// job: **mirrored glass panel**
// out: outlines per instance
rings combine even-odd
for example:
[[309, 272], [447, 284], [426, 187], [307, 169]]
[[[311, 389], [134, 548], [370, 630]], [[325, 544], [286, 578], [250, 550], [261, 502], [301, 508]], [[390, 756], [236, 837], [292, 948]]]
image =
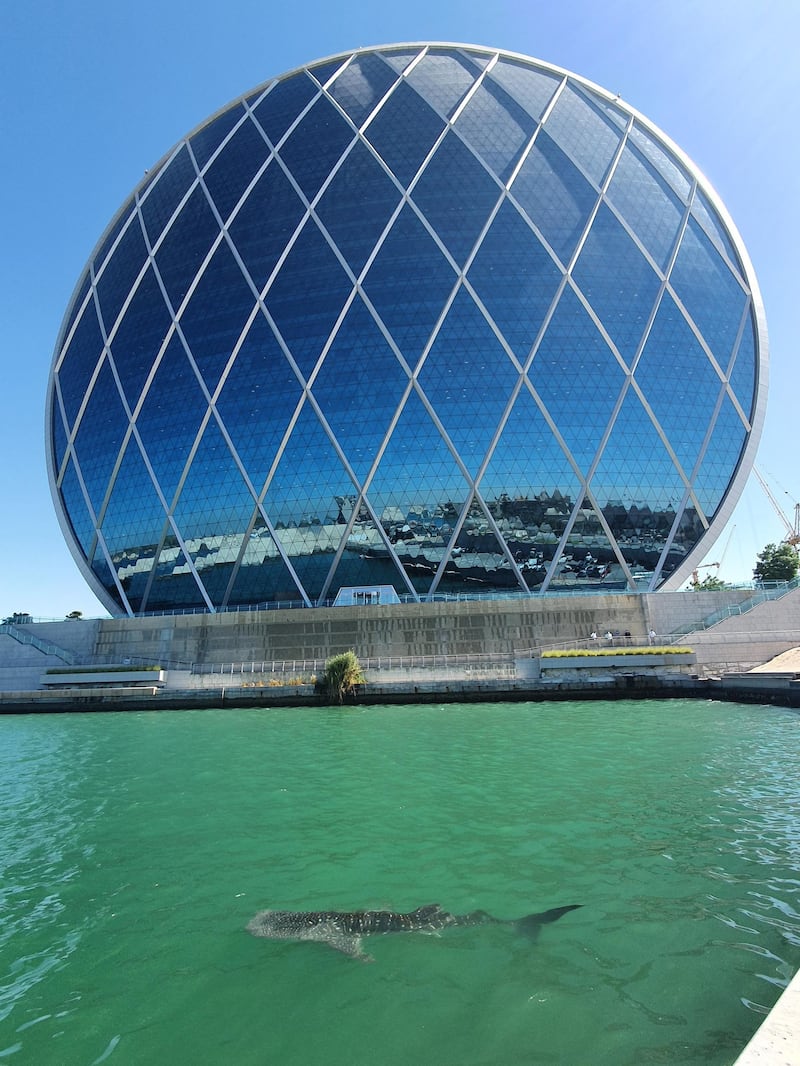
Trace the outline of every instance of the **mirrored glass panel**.
[[363, 484], [373, 464], [399, 405], [408, 387], [409, 378], [360, 297], [356, 297], [339, 329], [313, 384], [313, 395], [337, 440], [359, 483]]
[[206, 401], [199, 382], [178, 335], [173, 335], [159, 364], [136, 419], [137, 432], [165, 499], [169, 502], [173, 501], [206, 412]]
[[90, 395], [76, 436], [75, 447], [80, 459], [81, 473], [95, 513], [100, 512], [112, 472], [127, 432], [128, 423], [109, 362], [104, 360]]
[[745, 249], [703, 176], [656, 130], [617, 97], [543, 62], [476, 46], [411, 44], [348, 52], [271, 80], [224, 108], [171, 149], [137, 186], [96, 245], [68, 307], [53, 364], [47, 446], [61, 524], [82, 567], [105, 585], [108, 610], [218, 610], [231, 605], [315, 604], [333, 599], [342, 585], [389, 586], [411, 598], [654, 588], [684, 580], [703, 553], [703, 537], [741, 490], [762, 425], [765, 323]]
[[330, 94], [343, 109], [357, 127], [361, 125], [395, 81], [397, 76], [378, 54], [367, 54], [353, 60], [336, 78], [329, 88]]

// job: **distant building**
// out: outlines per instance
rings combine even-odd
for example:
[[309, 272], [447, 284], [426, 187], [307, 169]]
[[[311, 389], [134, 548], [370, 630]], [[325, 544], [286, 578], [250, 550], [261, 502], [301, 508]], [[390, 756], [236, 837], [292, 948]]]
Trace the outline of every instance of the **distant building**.
[[66, 539], [94, 591], [113, 613], [335, 599], [340, 588], [393, 588], [398, 595], [677, 587], [707, 551], [743, 490], [761, 430], [765, 399], [766, 328], [755, 277], [741, 239], [708, 182], [664, 134], [614, 95], [536, 59], [470, 46], [410, 44], [344, 53], [269, 81], [215, 114], [152, 166], [99, 241], [77, 285], [58, 339], [49, 384], [47, 452], [53, 496]]

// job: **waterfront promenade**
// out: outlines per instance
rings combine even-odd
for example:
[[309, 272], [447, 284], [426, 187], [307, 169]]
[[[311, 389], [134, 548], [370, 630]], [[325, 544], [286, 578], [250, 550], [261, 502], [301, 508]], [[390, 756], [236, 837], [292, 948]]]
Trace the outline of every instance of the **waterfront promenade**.
[[[37, 622], [23, 620], [0, 625], [0, 710], [91, 709], [120, 709], [149, 707], [299, 705], [320, 702], [314, 687], [328, 656], [353, 649], [365, 670], [366, 684], [356, 696], [360, 701], [588, 698], [615, 694], [669, 696], [675, 694], [797, 705], [800, 682], [800, 590], [795, 583], [772, 590], [732, 589], [718, 592], [555, 596], [314, 609]], [[547, 658], [556, 653], [600, 650], [606, 654], [593, 660]], [[655, 646], [691, 648], [692, 656], [649, 657]]]

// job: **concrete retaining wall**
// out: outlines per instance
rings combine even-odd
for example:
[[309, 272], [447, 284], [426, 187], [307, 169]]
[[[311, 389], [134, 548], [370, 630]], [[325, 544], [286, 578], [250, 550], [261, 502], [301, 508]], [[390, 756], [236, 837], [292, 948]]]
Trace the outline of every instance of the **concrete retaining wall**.
[[[476, 657], [464, 679], [483, 668], [478, 657], [497, 655], [507, 660], [524, 659], [532, 650], [586, 642], [591, 632], [632, 633], [634, 640], [642, 640], [652, 627], [660, 640], [703, 619], [727, 604], [737, 604], [753, 595], [746, 589], [725, 592], [579, 595], [273, 611], [37, 623], [29, 626], [36, 636], [72, 650], [83, 664], [155, 663], [170, 671], [227, 664], [278, 662], [280, 670], [301, 673], [312, 668], [305, 661], [323, 662], [331, 654], [353, 649], [362, 661], [455, 655]], [[697, 652], [698, 664], [723, 662], [751, 667], [800, 642], [800, 590], [705, 632], [691, 633], [681, 640]], [[0, 691], [32, 688], [30, 669], [64, 665], [58, 660], [17, 644], [8, 635], [0, 635]], [[398, 679], [412, 677], [401, 663]], [[755, 639], [754, 630], [766, 630]]]
[[125, 657], [142, 657], [166, 665], [274, 660], [323, 660], [333, 654], [352, 649], [362, 658], [460, 654], [511, 653], [586, 636], [594, 630], [643, 633], [647, 632], [643, 598], [636, 595], [599, 595], [331, 608], [210, 615], [190, 615], [159, 618], [101, 620], [95, 652], [102, 662], [120, 661]]

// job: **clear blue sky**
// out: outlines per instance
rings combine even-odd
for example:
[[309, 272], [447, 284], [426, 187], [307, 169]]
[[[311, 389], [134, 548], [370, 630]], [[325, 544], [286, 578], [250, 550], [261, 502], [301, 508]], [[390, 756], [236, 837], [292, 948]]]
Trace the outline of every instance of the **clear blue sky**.
[[[800, 137], [800, 5], [794, 0], [605, 0], [570, 0], [405, 0], [400, 4], [307, 0], [298, 4], [261, 0], [140, 0], [135, 5], [106, 0], [28, 0], [27, 4], [4, 3], [0, 12], [0, 152], [0, 202], [3, 206], [0, 305], [2, 368], [0, 388], [0, 618], [16, 610], [55, 619], [76, 608], [89, 617], [105, 613], [85, 584], [65, 544], [50, 499], [44, 456], [44, 402], [54, 342], [74, 285], [98, 237], [142, 175], [173, 143], [234, 97], [285, 70], [352, 47], [420, 40], [461, 41], [519, 51], [574, 71], [615, 92], [657, 124], [699, 165], [721, 196], [743, 236], [758, 275], [766, 307], [771, 342], [770, 401], [758, 462], [789, 518], [800, 495], [800, 474], [793, 428], [799, 424], [797, 354], [800, 314], [798, 285]], [[759, 549], [783, 536], [781, 521], [753, 478], [732, 521], [707, 558], [712, 562], [725, 553], [719, 576], [729, 581], [748, 580]]]

